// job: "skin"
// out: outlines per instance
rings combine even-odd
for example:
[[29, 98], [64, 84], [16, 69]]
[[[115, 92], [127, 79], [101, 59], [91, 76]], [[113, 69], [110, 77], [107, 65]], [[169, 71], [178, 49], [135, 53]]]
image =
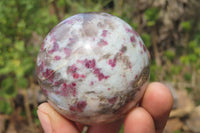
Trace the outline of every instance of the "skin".
[[[168, 117], [173, 105], [173, 98], [171, 93], [168, 88], [164, 85], [158, 82], [154, 82], [149, 84], [143, 97], [140, 103], [140, 106], [137, 107], [132, 109], [123, 120], [119, 120], [112, 123], [101, 125], [97, 125], [88, 127], [87, 133], [118, 133], [121, 127], [122, 123], [124, 124], [124, 133], [162, 133], [163, 130], [166, 124]], [[59, 114], [47, 103], [42, 103], [38, 108], [37, 112], [42, 126], [45, 132], [46, 133], [81, 133], [82, 130], [84, 125], [82, 125], [79, 123], [75, 123], [63, 117]]]

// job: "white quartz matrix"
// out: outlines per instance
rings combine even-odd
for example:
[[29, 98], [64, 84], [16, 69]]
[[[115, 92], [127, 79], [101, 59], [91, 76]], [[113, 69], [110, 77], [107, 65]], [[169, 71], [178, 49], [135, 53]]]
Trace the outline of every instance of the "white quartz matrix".
[[83, 13], [72, 16], [64, 20], [54, 27], [46, 37], [39, 52], [37, 60], [37, 77], [42, 90], [44, 94], [48, 99], [49, 103], [59, 112], [68, 119], [90, 125], [99, 123], [110, 122], [123, 117], [134, 107], [141, 98], [143, 94], [149, 78], [149, 63], [148, 52], [143, 42], [137, 32], [130, 27], [126, 22], [115, 16], [105, 13]]

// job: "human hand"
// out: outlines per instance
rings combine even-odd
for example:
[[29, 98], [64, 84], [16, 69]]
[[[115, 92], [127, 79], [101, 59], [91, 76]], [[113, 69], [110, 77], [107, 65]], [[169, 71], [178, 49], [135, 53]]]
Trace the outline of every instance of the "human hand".
[[[119, 120], [112, 123], [101, 125], [90, 126], [88, 129], [87, 133], [118, 133], [120, 129], [123, 122], [124, 122], [124, 133], [162, 133], [166, 123], [173, 104], [173, 99], [171, 94], [168, 88], [162, 84], [157, 82], [154, 82], [149, 84], [142, 99], [140, 103], [140, 106], [138, 107], [133, 108], [127, 115], [124, 120]], [[47, 103], [42, 103], [38, 108], [37, 112], [42, 126], [45, 132], [46, 133], [80, 133], [83, 129], [84, 125], [77, 123], [71, 121], [65, 118], [58, 113]]]

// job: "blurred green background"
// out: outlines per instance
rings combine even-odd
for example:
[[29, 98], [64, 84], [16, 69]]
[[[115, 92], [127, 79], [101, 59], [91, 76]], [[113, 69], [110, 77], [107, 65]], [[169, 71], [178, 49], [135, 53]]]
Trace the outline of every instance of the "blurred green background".
[[43, 100], [38, 100], [38, 85], [35, 79], [35, 66], [37, 54], [44, 38], [53, 27], [61, 21], [70, 16], [78, 13], [85, 12], [103, 11], [117, 16], [129, 23], [141, 36], [150, 52], [151, 58], [151, 70], [150, 81], [159, 81], [169, 83], [178, 89], [185, 89], [192, 97], [196, 106], [200, 105], [200, 39], [200, 18], [199, 14], [200, 2], [197, 0], [190, 1], [184, 0], [175, 1], [161, 0], [108, 0], [104, 1], [100, 0], [18, 0], [1, 0], [0, 3], [0, 123], [2, 127], [0, 125], [0, 132], [9, 132], [13, 130], [17, 132], [42, 132], [36, 113], [37, 105]]

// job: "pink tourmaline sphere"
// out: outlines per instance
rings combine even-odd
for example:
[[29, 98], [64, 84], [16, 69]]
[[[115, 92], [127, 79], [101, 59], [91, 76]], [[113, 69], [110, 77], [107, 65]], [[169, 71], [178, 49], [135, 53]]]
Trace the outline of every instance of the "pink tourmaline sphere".
[[100, 123], [112, 122], [123, 117], [134, 107], [135, 107], [142, 96], [148, 83], [149, 75], [149, 63], [148, 52], [142, 40], [136, 31], [131, 28], [126, 22], [115, 16], [105, 13], [81, 13], [68, 18], [63, 21], [54, 27], [46, 37], [39, 52], [37, 60], [37, 77], [42, 90], [48, 101], [57, 111], [67, 118], [74, 121], [90, 125]]

